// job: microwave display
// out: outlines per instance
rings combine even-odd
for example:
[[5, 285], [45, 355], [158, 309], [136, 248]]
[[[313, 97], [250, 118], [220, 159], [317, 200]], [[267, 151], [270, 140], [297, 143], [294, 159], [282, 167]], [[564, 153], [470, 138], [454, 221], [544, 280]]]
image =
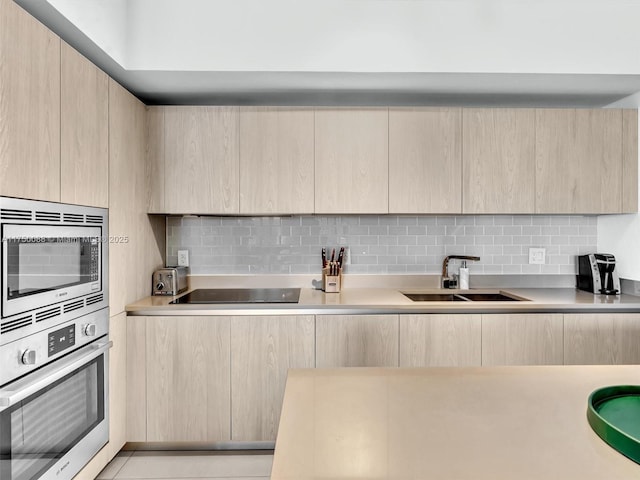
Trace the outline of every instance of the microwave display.
[[6, 277], [7, 296], [9, 300], [40, 293], [99, 281], [100, 263], [99, 240], [94, 237], [62, 238], [48, 238], [44, 237], [32, 238], [27, 237], [23, 238], [18, 237], [6, 239], [7, 254]]

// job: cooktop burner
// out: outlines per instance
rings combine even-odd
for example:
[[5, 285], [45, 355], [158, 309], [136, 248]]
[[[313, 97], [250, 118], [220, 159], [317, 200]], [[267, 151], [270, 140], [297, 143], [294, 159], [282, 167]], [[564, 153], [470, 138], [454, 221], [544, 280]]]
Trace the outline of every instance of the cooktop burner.
[[169, 303], [172, 304], [227, 304], [244, 303], [248, 304], [259, 303], [298, 303], [300, 294], [300, 288], [273, 288], [255, 289], [197, 289]]

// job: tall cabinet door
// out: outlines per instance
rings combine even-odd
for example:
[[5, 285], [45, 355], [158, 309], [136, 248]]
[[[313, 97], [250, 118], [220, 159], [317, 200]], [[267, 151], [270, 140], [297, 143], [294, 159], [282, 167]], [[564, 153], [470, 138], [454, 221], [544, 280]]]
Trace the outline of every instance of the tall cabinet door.
[[536, 109], [536, 213], [618, 213], [622, 211], [622, 110], [616, 109]]
[[461, 143], [462, 127], [461, 108], [389, 108], [389, 213], [449, 213], [453, 214], [461, 213]]
[[198, 441], [209, 442], [230, 440], [230, 317], [208, 317], [204, 316], [190, 317], [179, 316], [175, 317], [148, 317], [146, 333], [147, 437], [148, 442], [177, 441]]
[[108, 112], [108, 76], [66, 43], [61, 41], [61, 201], [65, 202], [102, 207], [109, 207], [109, 170], [108, 157], [109, 147]]
[[12, 1], [0, 1], [0, 195], [20, 197], [41, 200], [60, 201], [60, 38]]
[[165, 213], [239, 214], [239, 156], [238, 107], [193, 107], [179, 106], [177, 107], [164, 107], [165, 200]]
[[325, 108], [315, 110], [315, 212], [329, 214], [339, 213], [352, 214], [360, 213], [365, 214], [388, 213], [388, 108]]
[[315, 343], [314, 338], [314, 316], [244, 316], [233, 318], [231, 330], [231, 343], [232, 441], [274, 441], [277, 433], [288, 369], [293, 368], [314, 368]]
[[313, 213], [314, 209], [314, 113], [312, 109], [306, 108], [271, 107], [242, 107], [240, 113], [240, 214], [296, 214]]
[[534, 182], [535, 170], [535, 113], [533, 109], [496, 108], [486, 109], [463, 109], [463, 186], [462, 191], [463, 213], [481, 214], [488, 213], [533, 213], [535, 200]]
[[399, 363], [399, 325], [398, 315], [318, 315], [316, 319], [316, 367], [321, 368], [350, 367], [397, 367]]

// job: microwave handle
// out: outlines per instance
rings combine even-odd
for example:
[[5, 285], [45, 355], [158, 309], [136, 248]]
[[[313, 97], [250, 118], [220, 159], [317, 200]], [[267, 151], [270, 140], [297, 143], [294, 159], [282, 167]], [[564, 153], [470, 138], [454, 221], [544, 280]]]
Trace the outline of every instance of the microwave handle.
[[[25, 384], [20, 381], [16, 382], [16, 390], [0, 390], [0, 408], [3, 409], [12, 406], [44, 388], [101, 355], [113, 346], [113, 341], [108, 341], [103, 343], [92, 344], [90, 347], [90, 352], [82, 354], [78, 352], [71, 354], [69, 358], [59, 360], [46, 367], [42, 371], [29, 375], [29, 377], [35, 377]], [[54, 365], [58, 367], [53, 370], [46, 368]], [[86, 347], [82, 350], [87, 351]]]

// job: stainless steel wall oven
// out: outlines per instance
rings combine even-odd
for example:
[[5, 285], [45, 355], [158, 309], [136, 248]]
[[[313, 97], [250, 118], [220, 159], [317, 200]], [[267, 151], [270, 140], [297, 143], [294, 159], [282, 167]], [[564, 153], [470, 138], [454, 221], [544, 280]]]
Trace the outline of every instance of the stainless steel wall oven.
[[108, 442], [109, 428], [108, 389], [110, 341], [108, 335], [108, 214], [106, 209], [0, 197], [1, 267], [0, 287], [2, 298], [0, 322], [0, 480], [71, 479]]

